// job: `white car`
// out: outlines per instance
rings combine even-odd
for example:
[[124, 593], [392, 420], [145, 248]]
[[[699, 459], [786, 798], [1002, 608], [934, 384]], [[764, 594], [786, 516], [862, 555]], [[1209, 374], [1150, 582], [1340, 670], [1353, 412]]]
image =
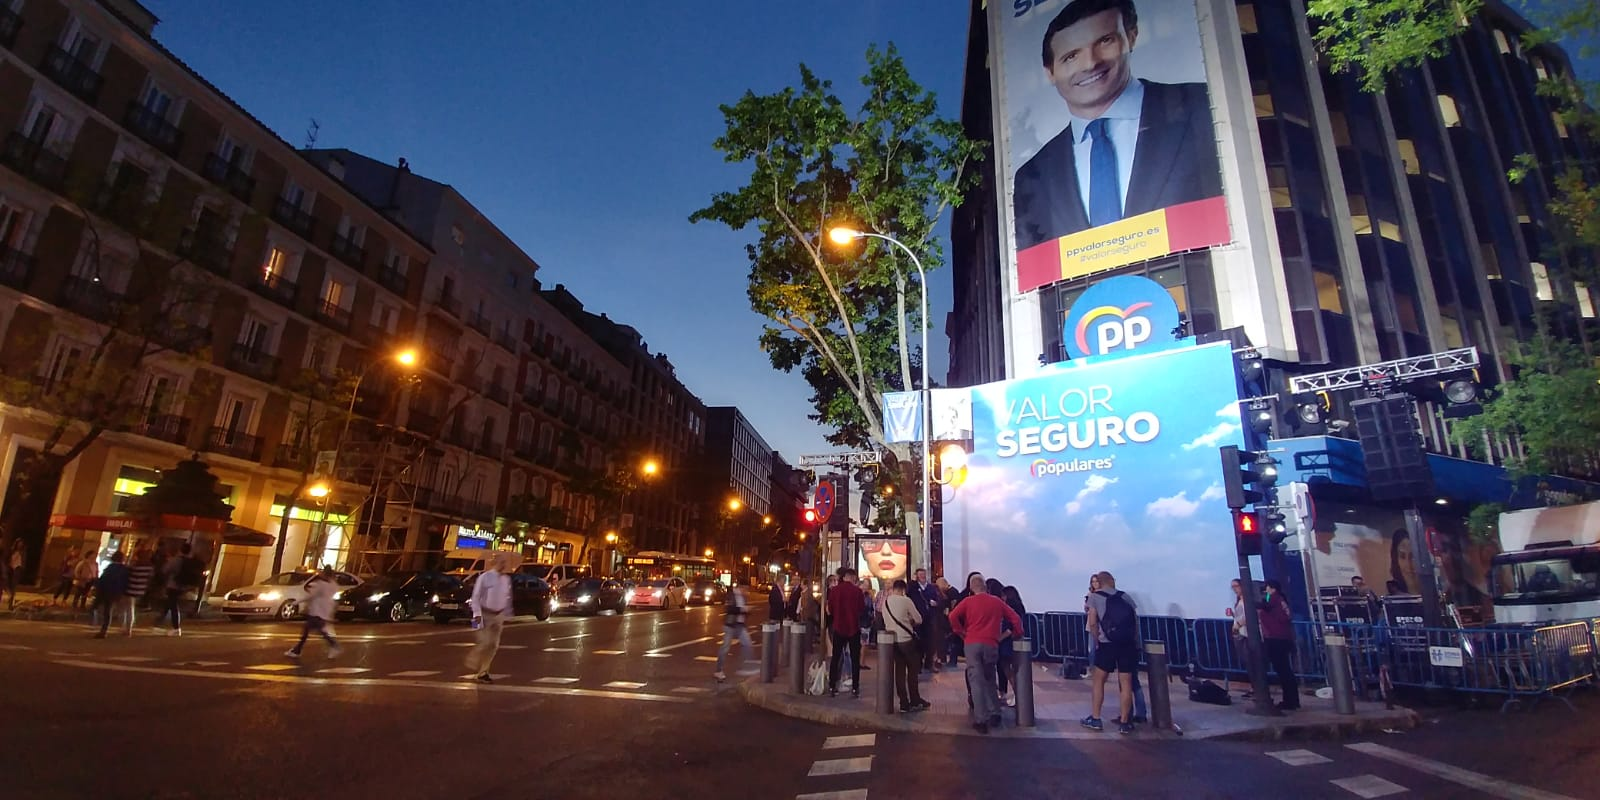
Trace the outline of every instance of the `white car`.
[[[233, 621], [243, 621], [251, 617], [270, 616], [284, 621], [303, 615], [307, 595], [306, 586], [317, 573], [303, 570], [278, 574], [259, 584], [232, 590], [223, 597], [222, 610]], [[335, 571], [334, 578], [341, 592], [359, 585], [362, 579], [348, 573]]]
[[637, 608], [660, 608], [664, 610], [686, 607], [688, 587], [683, 579], [674, 577], [670, 579], [647, 581], [637, 584], [627, 598], [627, 606]]

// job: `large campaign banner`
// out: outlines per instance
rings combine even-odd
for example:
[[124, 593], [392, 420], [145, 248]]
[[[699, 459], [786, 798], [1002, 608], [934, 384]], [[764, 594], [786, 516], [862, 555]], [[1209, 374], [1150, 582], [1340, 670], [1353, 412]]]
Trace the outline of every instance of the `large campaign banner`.
[[1092, 573], [1108, 569], [1145, 614], [1216, 618], [1231, 606], [1229, 580], [1238, 575], [1231, 518], [1223, 493], [1218, 447], [1243, 444], [1236, 373], [1229, 343], [1221, 343], [1091, 359], [1034, 377], [972, 388], [973, 441], [966, 465], [956, 480], [942, 486], [944, 567], [951, 582], [958, 585], [971, 570], [1017, 586], [1030, 610], [1079, 611]]
[[1044, 285], [1190, 249], [1210, 247], [1231, 241], [1194, 0], [1020, 0], [991, 4], [991, 50], [1001, 56], [995, 93], [1001, 105], [1001, 173], [1008, 182], [1009, 217], [1014, 233], [1017, 292], [1027, 292]]

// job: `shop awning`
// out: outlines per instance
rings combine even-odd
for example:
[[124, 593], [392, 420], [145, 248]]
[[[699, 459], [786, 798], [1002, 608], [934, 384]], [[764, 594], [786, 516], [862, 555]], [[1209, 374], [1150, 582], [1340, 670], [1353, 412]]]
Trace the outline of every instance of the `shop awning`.
[[51, 516], [49, 522], [52, 526], [80, 530], [117, 532], [135, 530], [164, 530], [222, 534], [222, 544], [260, 547], [271, 546], [276, 540], [272, 535], [223, 520], [189, 515], [158, 515], [152, 518], [122, 515], [55, 514]]
[[267, 547], [274, 545], [275, 539], [273, 535], [234, 524], [229, 522], [223, 532], [222, 544], [255, 547]]

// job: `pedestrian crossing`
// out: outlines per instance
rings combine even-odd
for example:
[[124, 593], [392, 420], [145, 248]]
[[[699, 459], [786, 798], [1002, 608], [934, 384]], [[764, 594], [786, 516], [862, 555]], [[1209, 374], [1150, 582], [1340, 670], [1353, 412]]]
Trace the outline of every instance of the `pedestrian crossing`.
[[[1328, 791], [1328, 797], [1356, 797], [1365, 800], [1395, 796], [1437, 793], [1437, 788], [1404, 785], [1409, 774], [1416, 780], [1438, 779], [1506, 800], [1574, 800], [1565, 796], [1499, 779], [1373, 742], [1346, 743], [1342, 748], [1324, 747], [1325, 754], [1304, 748], [1265, 751], [1265, 755], [1290, 768], [1318, 770], [1310, 774], [1327, 778], [1327, 783], [1341, 791]], [[1380, 766], [1385, 774], [1375, 774]]]
[[834, 788], [797, 795], [796, 800], [868, 800], [868, 789], [858, 784], [868, 779], [873, 768], [874, 756], [871, 752], [877, 742], [877, 734], [865, 734], [830, 736], [824, 739], [822, 756], [813, 762], [807, 774], [808, 788], [830, 786]]

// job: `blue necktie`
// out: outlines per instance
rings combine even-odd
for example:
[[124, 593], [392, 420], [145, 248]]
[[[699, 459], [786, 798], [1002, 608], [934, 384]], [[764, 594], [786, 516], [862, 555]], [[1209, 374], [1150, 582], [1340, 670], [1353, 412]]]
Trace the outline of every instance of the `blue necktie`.
[[1107, 121], [1102, 117], [1088, 123], [1086, 131], [1092, 142], [1090, 159], [1089, 214], [1091, 227], [1096, 227], [1117, 221], [1122, 218], [1122, 200], [1120, 194], [1119, 173], [1115, 148], [1107, 130]]

